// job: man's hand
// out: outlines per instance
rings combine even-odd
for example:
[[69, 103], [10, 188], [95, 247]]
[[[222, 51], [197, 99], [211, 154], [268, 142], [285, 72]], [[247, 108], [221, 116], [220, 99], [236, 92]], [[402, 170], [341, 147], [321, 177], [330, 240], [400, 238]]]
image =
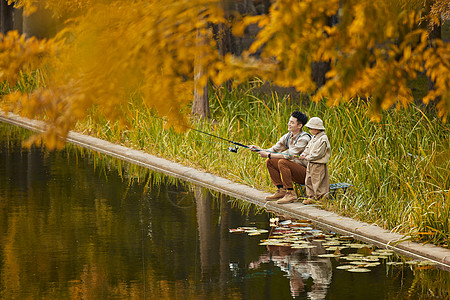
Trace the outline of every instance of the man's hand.
[[268, 157], [269, 153], [269, 152], [264, 151], [260, 151], [258, 152], [261, 157], [266, 158]]
[[306, 159], [306, 155], [302, 153], [299, 157], [299, 159], [303, 159], [302, 160]]
[[256, 152], [260, 152], [261, 151], [260, 147], [253, 145], [249, 145], [248, 148], [252, 151]]

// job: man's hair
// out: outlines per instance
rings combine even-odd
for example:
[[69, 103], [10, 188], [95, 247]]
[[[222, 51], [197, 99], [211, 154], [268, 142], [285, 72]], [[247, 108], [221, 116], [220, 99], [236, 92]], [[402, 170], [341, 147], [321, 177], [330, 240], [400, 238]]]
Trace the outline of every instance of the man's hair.
[[291, 113], [291, 116], [297, 119], [298, 121], [298, 122], [302, 123], [303, 126], [307, 123], [308, 119], [308, 117], [303, 113], [299, 111], [295, 111]]

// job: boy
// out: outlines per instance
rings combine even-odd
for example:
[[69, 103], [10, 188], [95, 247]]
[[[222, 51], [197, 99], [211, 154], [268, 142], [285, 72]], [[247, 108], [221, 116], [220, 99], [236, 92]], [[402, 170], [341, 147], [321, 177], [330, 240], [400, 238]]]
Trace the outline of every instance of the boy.
[[327, 164], [331, 156], [331, 147], [328, 138], [324, 132], [325, 128], [321, 119], [317, 117], [312, 117], [305, 126], [305, 127], [309, 128], [314, 137], [308, 144], [303, 152], [300, 156], [301, 159], [307, 162], [307, 167], [305, 181], [307, 199], [302, 202], [304, 204], [312, 204], [314, 200], [318, 200], [322, 197], [327, 197], [329, 193], [329, 176], [327, 168]]

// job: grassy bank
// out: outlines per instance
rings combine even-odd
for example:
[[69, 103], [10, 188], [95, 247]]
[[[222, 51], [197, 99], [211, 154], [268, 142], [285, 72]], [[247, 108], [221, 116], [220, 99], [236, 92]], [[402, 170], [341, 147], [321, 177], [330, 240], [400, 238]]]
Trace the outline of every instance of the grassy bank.
[[[432, 114], [426, 114], [417, 105], [401, 111], [391, 110], [383, 113], [381, 122], [377, 123], [370, 121], [367, 104], [360, 100], [334, 107], [312, 103], [292, 105], [277, 95], [266, 96], [257, 94], [252, 85], [232, 92], [216, 91], [211, 92], [212, 122], [198, 122], [191, 124], [194, 128], [245, 144], [255, 144], [264, 148], [271, 147], [287, 129], [287, 120], [291, 111], [298, 108], [311, 116], [319, 116], [324, 120], [333, 150], [332, 158], [329, 164], [331, 182], [348, 182], [355, 185], [351, 192], [323, 203], [324, 208], [364, 221], [403, 233], [410, 238], [449, 247], [450, 217], [450, 127], [448, 122], [444, 123]], [[170, 129], [164, 129], [164, 121], [151, 116], [151, 112], [141, 106], [138, 98], [130, 101], [128, 118], [131, 126], [121, 130], [118, 125], [105, 120], [89, 118], [78, 125], [77, 130], [100, 138], [148, 152], [161, 157], [216, 174], [237, 182], [243, 183], [261, 190], [274, 191], [262, 158], [246, 149], [240, 149], [236, 154], [226, 150], [232, 145], [204, 134], [189, 130], [183, 133], [176, 133]]]

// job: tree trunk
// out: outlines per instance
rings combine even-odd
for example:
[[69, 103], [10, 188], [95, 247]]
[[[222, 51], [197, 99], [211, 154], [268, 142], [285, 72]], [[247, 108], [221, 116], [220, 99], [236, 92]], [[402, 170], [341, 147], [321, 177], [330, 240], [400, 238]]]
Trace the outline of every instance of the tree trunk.
[[0, 6], [0, 10], [1, 20], [0, 29], [2, 33], [6, 34], [8, 31], [13, 30], [13, 11], [14, 9], [12, 5], [8, 5], [6, 1], [2, 0]]
[[[428, 34], [428, 39], [429, 47], [434, 47], [433, 42], [438, 39], [442, 39], [441, 30], [442, 19], [439, 24], [430, 25], [430, 20], [429, 20], [426, 25], [427, 26]], [[430, 101], [430, 102], [425, 105], [426, 110], [431, 111], [435, 109], [437, 104], [440, 100], [440, 98], [437, 98]], [[435, 88], [435, 83], [430, 76], [427, 76], [427, 84], [428, 92], [434, 90]], [[431, 8], [432, 2], [427, 1], [427, 12], [429, 15]]]
[[29, 37], [33, 36], [39, 38], [49, 38], [54, 36], [57, 32], [58, 23], [56, 19], [52, 15], [51, 11], [41, 7], [38, 7], [37, 11], [32, 14], [28, 16], [23, 15], [23, 26], [22, 24], [23, 33]]
[[316, 89], [318, 89], [323, 86], [326, 82], [326, 78], [325, 75], [330, 69], [330, 62], [326, 62], [320, 61], [322, 62], [313, 62], [312, 64], [311, 75], [313, 80], [316, 84]]
[[[200, 61], [203, 54], [201, 53], [197, 53], [194, 64], [194, 99], [192, 109], [192, 115], [199, 118], [204, 119], [210, 119], [210, 111], [208, 95], [208, 84], [202, 85], [204, 86], [199, 86], [199, 82], [200, 78], [204, 76], [206, 72]], [[205, 37], [201, 36], [200, 31], [197, 31], [197, 43], [205, 43]]]
[[[331, 61], [320, 61], [318, 62], [313, 62], [311, 67], [311, 76], [313, 80], [316, 84], [316, 91], [326, 83], [326, 79], [325, 74], [331, 69], [330, 62]], [[327, 18], [327, 25], [329, 26], [333, 26], [337, 24], [337, 20], [335, 16], [332, 16]]]
[[[433, 28], [430, 28], [428, 39], [431, 48], [432, 46], [433, 48], [433, 41], [437, 39], [441, 39], [442, 38], [441, 31], [441, 25], [437, 26], [438, 25], [434, 25]], [[428, 77], [428, 90], [434, 90], [435, 86], [435, 82], [430, 78], [432, 77]]]

